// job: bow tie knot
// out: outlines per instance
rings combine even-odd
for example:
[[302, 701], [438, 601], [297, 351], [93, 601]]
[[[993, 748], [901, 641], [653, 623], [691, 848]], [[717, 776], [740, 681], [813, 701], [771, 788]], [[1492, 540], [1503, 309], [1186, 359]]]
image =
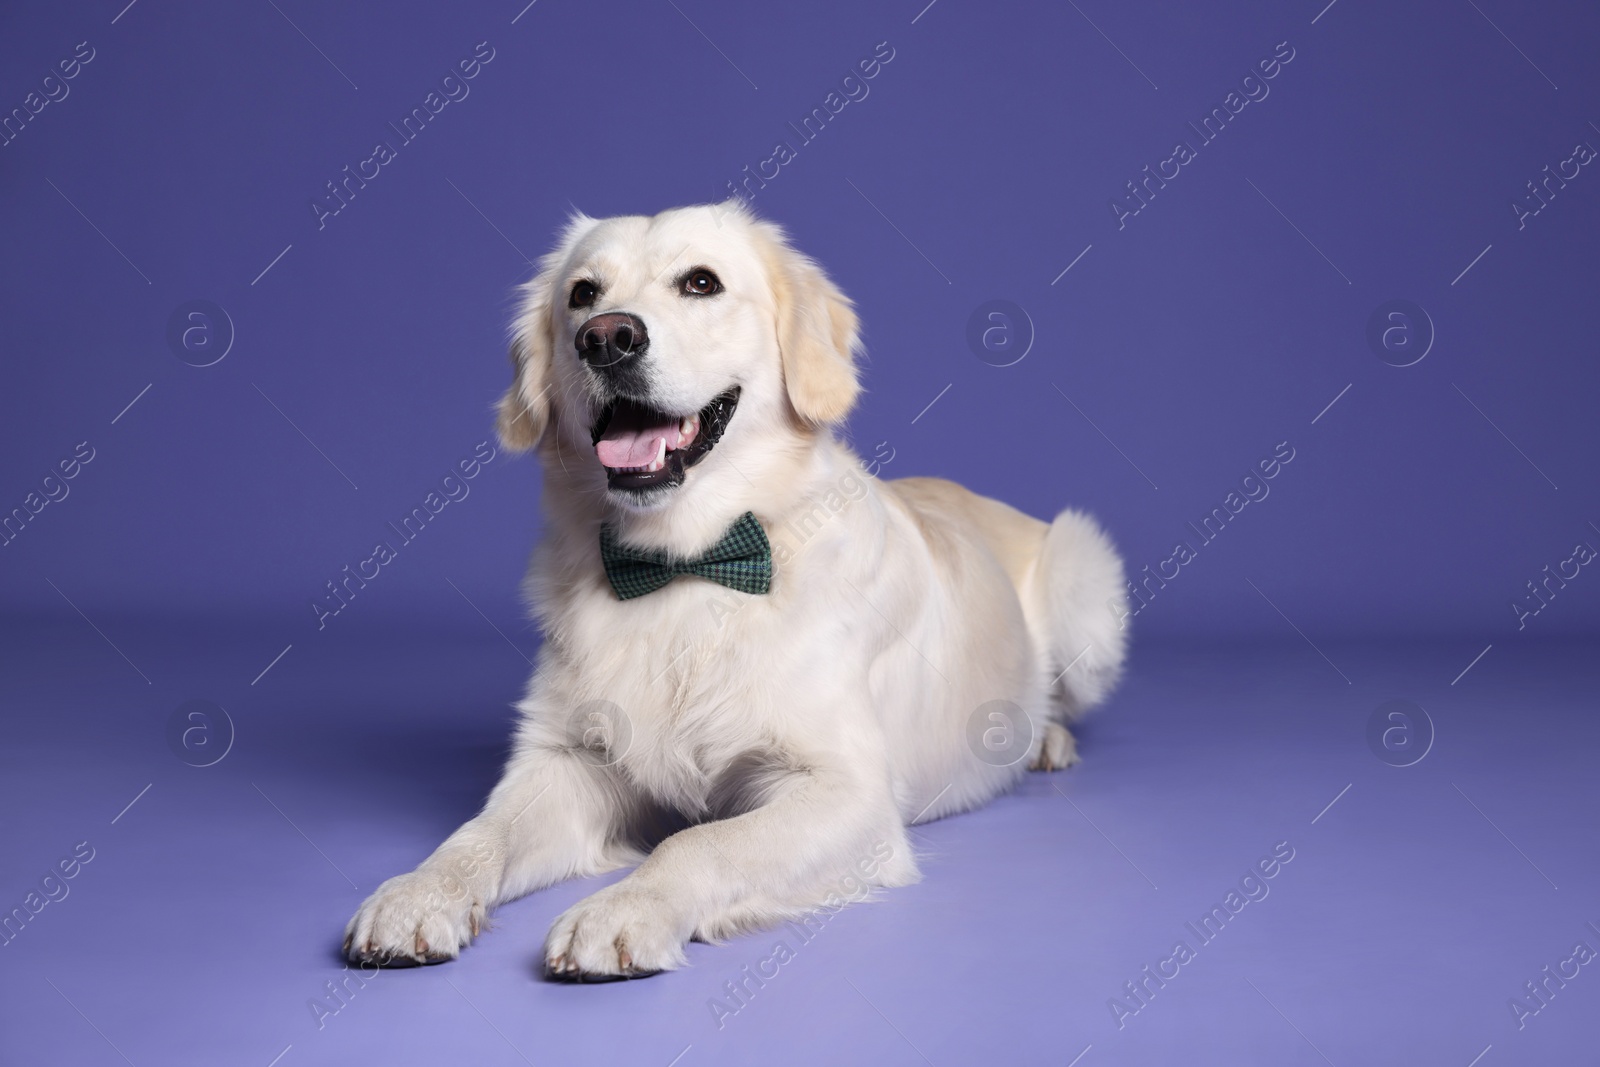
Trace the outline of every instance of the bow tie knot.
[[602, 525], [600, 540], [601, 557], [609, 581], [618, 598], [624, 600], [642, 596], [660, 589], [680, 575], [695, 575], [718, 583], [734, 590], [754, 594], [769, 593], [773, 568], [770, 543], [753, 513], [745, 512], [719, 540], [700, 556], [688, 559], [676, 559], [659, 550], [638, 548], [621, 543], [610, 523]]

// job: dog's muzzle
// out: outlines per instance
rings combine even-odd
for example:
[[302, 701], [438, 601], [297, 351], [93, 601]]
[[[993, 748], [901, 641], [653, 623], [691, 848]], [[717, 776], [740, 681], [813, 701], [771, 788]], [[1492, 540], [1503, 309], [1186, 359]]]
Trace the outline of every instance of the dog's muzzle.
[[683, 483], [687, 469], [702, 460], [720, 440], [737, 405], [741, 390], [737, 385], [718, 396], [693, 415], [679, 415], [655, 409], [644, 402], [626, 398], [615, 399], [600, 414], [591, 430], [597, 456], [606, 470], [609, 488], [636, 491], [674, 487]]

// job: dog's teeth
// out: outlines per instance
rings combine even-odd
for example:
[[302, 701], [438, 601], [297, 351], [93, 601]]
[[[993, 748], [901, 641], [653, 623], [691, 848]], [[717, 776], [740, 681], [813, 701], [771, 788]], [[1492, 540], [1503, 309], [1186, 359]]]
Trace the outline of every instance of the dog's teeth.
[[650, 467], [652, 471], [661, 469], [664, 465], [664, 459], [667, 449], [665, 438], [661, 438], [659, 443], [658, 454], [655, 460]]

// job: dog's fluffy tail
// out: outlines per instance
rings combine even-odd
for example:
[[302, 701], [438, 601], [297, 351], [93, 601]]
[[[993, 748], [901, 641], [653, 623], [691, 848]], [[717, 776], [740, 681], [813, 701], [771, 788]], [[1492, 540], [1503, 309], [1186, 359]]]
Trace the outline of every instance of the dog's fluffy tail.
[[1041, 643], [1045, 665], [1054, 681], [1050, 692], [1070, 722], [1103, 700], [1119, 680], [1126, 654], [1128, 617], [1123, 563], [1110, 540], [1094, 518], [1068, 509], [1057, 516], [1048, 530], [1044, 551], [1035, 578], [1039, 610], [1044, 629]]

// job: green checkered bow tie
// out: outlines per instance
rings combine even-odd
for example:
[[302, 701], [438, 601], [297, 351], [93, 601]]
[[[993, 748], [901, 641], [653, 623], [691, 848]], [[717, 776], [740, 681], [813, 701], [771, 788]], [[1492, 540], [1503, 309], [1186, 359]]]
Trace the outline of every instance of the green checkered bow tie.
[[601, 555], [608, 579], [618, 598], [624, 600], [646, 595], [663, 587], [679, 575], [693, 574], [745, 593], [764, 594], [769, 593], [773, 568], [770, 544], [761, 526], [752, 513], [746, 511], [709, 550], [695, 559], [677, 560], [660, 551], [633, 548], [619, 543], [610, 524], [602, 525], [600, 541]]

